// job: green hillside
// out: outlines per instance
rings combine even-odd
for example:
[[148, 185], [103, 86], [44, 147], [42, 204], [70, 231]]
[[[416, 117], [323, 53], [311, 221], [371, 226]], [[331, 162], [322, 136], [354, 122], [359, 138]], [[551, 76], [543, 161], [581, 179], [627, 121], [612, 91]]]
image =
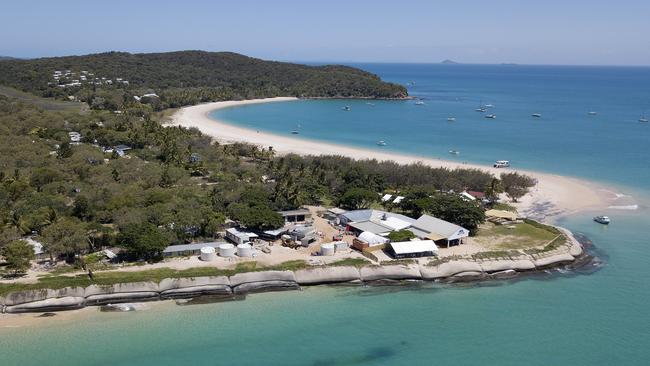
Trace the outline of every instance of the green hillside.
[[133, 96], [140, 96], [147, 93], [156, 93], [161, 100], [154, 100], [156, 109], [194, 104], [207, 101], [281, 96], [320, 97], [402, 98], [407, 96], [407, 90], [399, 85], [384, 82], [376, 75], [351, 67], [334, 65], [312, 66], [262, 60], [227, 52], [182, 51], [165, 53], [135, 54], [115, 52], [88, 55], [24, 60], [0, 60], [0, 84], [45, 97], [81, 100], [98, 109], [118, 109], [133, 102]]

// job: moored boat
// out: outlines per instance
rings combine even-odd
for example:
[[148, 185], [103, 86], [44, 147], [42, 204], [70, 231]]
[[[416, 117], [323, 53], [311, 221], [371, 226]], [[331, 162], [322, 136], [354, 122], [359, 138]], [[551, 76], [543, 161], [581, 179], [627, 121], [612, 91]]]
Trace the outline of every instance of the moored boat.
[[509, 161], [505, 160], [497, 160], [493, 165], [493, 167], [497, 168], [501, 168], [510, 167], [510, 165]]
[[496, 119], [496, 115], [492, 114], [488, 114], [490, 115], [486, 115], [483, 117], [490, 119]]
[[447, 121], [452, 122], [453, 122], [457, 119], [454, 117], [449, 117], [448, 116]]
[[599, 223], [601, 224], [608, 225], [611, 221], [611, 220], [608, 216], [604, 216], [600, 215], [602, 216], [597, 216], [593, 218], [594, 221]]
[[380, 146], [386, 146], [386, 142], [383, 140], [379, 140], [378, 142], [377, 140], [377, 145]]
[[351, 109], [351, 107], [350, 106], [346, 106], [341, 109], [345, 111], [350, 111]]
[[532, 117], [539, 118], [543, 117], [542, 116], [542, 114], [540, 113], [534, 113], [533, 112]]

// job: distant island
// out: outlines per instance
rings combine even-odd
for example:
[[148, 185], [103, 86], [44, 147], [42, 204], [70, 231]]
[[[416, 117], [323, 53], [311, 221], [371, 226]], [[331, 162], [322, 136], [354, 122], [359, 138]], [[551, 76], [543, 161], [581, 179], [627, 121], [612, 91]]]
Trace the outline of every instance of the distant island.
[[349, 98], [406, 98], [409, 92], [403, 86], [382, 81], [377, 75], [352, 67], [337, 65], [311, 66], [281, 62], [267, 61], [229, 52], [179, 51], [180, 52], [134, 54], [121, 52], [112, 52], [79, 56], [73, 56], [24, 60], [3, 60], [0, 69], [0, 84], [44, 97], [85, 102], [93, 109], [119, 110], [138, 103], [142, 95], [150, 95], [145, 100], [157, 110], [214, 101], [286, 96], [298, 97]]
[[461, 63], [448, 59], [446, 59], [442, 61], [441, 64], [459, 64]]

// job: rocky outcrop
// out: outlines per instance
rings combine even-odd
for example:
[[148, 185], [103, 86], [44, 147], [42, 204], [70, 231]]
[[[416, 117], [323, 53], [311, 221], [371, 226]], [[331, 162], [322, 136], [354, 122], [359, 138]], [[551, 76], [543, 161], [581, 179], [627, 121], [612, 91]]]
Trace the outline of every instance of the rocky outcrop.
[[160, 295], [161, 299], [172, 299], [189, 298], [207, 295], [215, 295], [228, 296], [232, 295], [232, 291], [229, 278], [224, 276], [217, 277], [200, 277], [194, 278], [166, 279], [162, 280], [159, 284]]
[[150, 301], [159, 299], [159, 288], [157, 283], [151, 282], [139, 282], [135, 283], [126, 283], [107, 286], [91, 285], [85, 289], [86, 305], [102, 305], [114, 303]]
[[538, 269], [542, 269], [556, 266], [562, 264], [573, 262], [575, 258], [571, 254], [567, 253], [561, 253], [559, 254], [551, 255], [539, 258], [533, 260], [533, 262]]
[[262, 271], [258, 272], [253, 272], [236, 274], [229, 278], [232, 289], [234, 294], [242, 294], [254, 292], [260, 292], [280, 290], [295, 290], [300, 288], [292, 271]]
[[48, 299], [67, 297], [84, 297], [84, 287], [65, 287], [67, 288], [55, 289], [46, 289], [14, 292], [9, 294], [4, 297], [0, 298], [0, 304], [8, 306], [40, 301]]
[[360, 272], [358, 268], [350, 266], [340, 266], [338, 267], [320, 267], [297, 270], [295, 273], [296, 282], [300, 285], [314, 285], [334, 283], [339, 283], [355, 281], [359, 281], [361, 278]]
[[148, 282], [129, 283], [110, 285], [92, 285], [85, 288], [73, 287], [51, 290], [47, 289], [15, 292], [0, 298], [0, 312], [18, 313], [23, 312], [44, 312], [76, 309], [89, 305], [100, 305], [139, 302], [163, 299], [177, 299], [196, 298], [206, 295], [227, 298], [238, 298], [247, 293], [301, 289], [301, 285], [313, 285], [361, 281], [369, 283], [383, 281], [423, 280], [453, 282], [464, 282], [488, 279], [504, 279], [516, 277], [522, 272], [546, 269], [571, 263], [572, 267], [583, 265], [593, 258], [584, 252], [581, 244], [571, 237], [571, 245], [563, 252], [542, 256], [531, 256], [523, 255], [515, 259], [485, 260], [457, 259], [431, 266], [427, 265], [396, 265], [367, 266], [359, 269], [351, 266], [331, 267], [316, 267], [291, 271], [264, 271], [235, 274], [229, 278], [224, 276], [171, 279], [164, 279], [160, 283]]
[[420, 272], [424, 280], [432, 280], [454, 276], [454, 275], [465, 272], [483, 272], [483, 271], [479, 263], [466, 260], [456, 260], [458, 261], [453, 261], [442, 263], [436, 266], [420, 266]]
[[584, 251], [582, 245], [576, 242], [575, 243], [574, 242], [570, 248], [569, 253], [569, 254], [574, 257], [577, 257], [583, 254]]
[[527, 271], [532, 270], [536, 268], [534, 263], [530, 260], [526, 259], [518, 259], [514, 260], [504, 260], [484, 261], [479, 264], [483, 272], [491, 273], [495, 272], [499, 272], [507, 270]]
[[7, 313], [41, 312], [72, 310], [81, 308], [85, 306], [85, 298], [81, 297], [65, 296], [67, 297], [52, 298], [43, 300], [28, 302], [11, 306], [6, 306], [4, 310]]
[[385, 265], [383, 266], [374, 266], [362, 267], [360, 270], [361, 281], [367, 282], [385, 280], [409, 280], [413, 279], [417, 280], [421, 280], [422, 278], [418, 265]]

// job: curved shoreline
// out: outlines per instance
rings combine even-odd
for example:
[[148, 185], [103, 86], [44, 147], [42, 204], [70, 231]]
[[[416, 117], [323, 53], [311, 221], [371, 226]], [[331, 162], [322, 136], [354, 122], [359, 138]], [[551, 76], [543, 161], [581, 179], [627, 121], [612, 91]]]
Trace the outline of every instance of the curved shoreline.
[[[466, 257], [448, 258], [426, 263], [417, 262], [406, 264], [397, 263], [381, 265], [351, 266], [318, 266], [290, 271], [272, 270], [240, 273], [229, 276], [182, 278], [168, 278], [158, 282], [121, 283], [112, 285], [91, 285], [87, 287], [69, 287], [58, 289], [47, 289], [12, 292], [0, 298], [0, 314], [36, 313], [75, 310], [91, 306], [113, 306], [113, 304], [182, 299], [199, 299], [206, 296], [222, 300], [253, 293], [274, 291], [298, 290], [302, 287], [337, 284], [360, 284], [367, 285], [391, 283], [398, 284], [408, 281], [443, 283], [474, 282], [478, 281], [512, 279], [524, 274], [537, 273], [560, 267], [580, 267], [590, 262], [591, 257], [585, 251], [582, 245], [567, 230], [563, 229], [569, 240], [564, 246], [548, 252], [536, 254], [521, 254], [515, 257], [480, 259]], [[0, 319], [10, 315], [0, 315]]]
[[515, 205], [522, 215], [545, 221], [551, 218], [583, 211], [604, 209], [610, 206], [617, 199], [616, 195], [608, 195], [604, 193], [614, 191], [605, 187], [582, 179], [521, 169], [498, 169], [477, 164], [463, 163], [396, 153], [376, 151], [331, 143], [284, 136], [272, 133], [258, 131], [233, 125], [226, 122], [210, 118], [208, 114], [215, 110], [251, 104], [294, 101], [300, 99], [289, 97], [273, 98], [209, 103], [182, 108], [173, 115], [167, 125], [197, 128], [204, 134], [224, 143], [242, 142], [267, 147], [271, 146], [278, 154], [319, 155], [337, 155], [357, 159], [375, 159], [381, 161], [393, 161], [400, 164], [420, 163], [433, 167], [439, 167], [451, 169], [462, 168], [472, 168], [487, 171], [498, 176], [503, 171], [514, 171], [534, 177], [538, 182], [537, 186]]

